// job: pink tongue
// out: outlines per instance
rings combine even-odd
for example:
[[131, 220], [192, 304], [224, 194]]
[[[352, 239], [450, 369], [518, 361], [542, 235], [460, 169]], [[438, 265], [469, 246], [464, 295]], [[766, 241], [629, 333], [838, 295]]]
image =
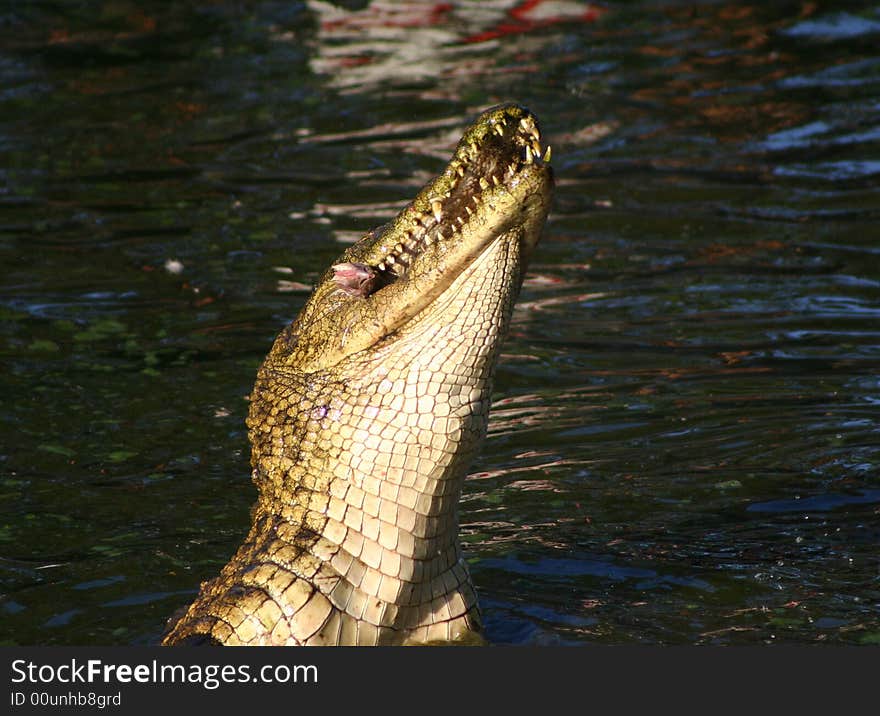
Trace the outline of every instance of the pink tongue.
[[370, 283], [376, 276], [376, 272], [370, 267], [364, 264], [349, 262], [333, 265], [334, 279], [341, 289], [350, 294], [362, 296], [368, 292]]

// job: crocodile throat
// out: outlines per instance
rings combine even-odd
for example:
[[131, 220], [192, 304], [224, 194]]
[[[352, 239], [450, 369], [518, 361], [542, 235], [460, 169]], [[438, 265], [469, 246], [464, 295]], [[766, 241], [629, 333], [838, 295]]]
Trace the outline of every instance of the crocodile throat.
[[206, 582], [190, 608], [168, 628], [163, 644], [211, 643], [232, 645], [401, 644], [465, 640], [481, 632], [478, 605], [458, 539], [458, 506], [463, 480], [486, 431], [492, 374], [528, 260], [540, 236], [550, 205], [553, 183], [549, 148], [544, 147], [534, 114], [509, 103], [487, 110], [467, 129], [445, 171], [429, 183], [397, 217], [351, 246], [324, 274], [297, 318], [280, 333], [256, 377], [248, 420], [254, 482], [260, 492], [248, 537], [217, 578]]

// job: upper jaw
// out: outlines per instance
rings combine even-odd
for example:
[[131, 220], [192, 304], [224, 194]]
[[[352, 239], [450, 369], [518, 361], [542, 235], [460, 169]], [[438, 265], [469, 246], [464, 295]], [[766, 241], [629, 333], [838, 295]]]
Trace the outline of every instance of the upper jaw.
[[347, 254], [348, 260], [334, 266], [334, 280], [343, 291], [351, 295], [365, 297], [404, 276], [419, 258], [436, 252], [430, 250], [435, 244], [465, 241], [464, 235], [485, 235], [483, 231], [466, 231], [487, 224], [498, 224], [486, 216], [499, 208], [499, 195], [515, 193], [525, 200], [530, 193], [548, 192], [552, 181], [552, 171], [549, 166], [550, 147], [543, 144], [538, 122], [530, 111], [516, 104], [503, 104], [485, 111], [465, 133], [445, 171], [422, 190], [413, 202], [391, 223], [367, 236]]

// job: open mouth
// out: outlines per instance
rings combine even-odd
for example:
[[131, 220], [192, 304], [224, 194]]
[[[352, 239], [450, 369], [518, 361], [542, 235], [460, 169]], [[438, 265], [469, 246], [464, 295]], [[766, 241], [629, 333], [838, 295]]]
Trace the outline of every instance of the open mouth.
[[529, 111], [516, 105], [505, 105], [486, 111], [464, 135], [444, 173], [427, 186], [393, 223], [373, 233], [372, 249], [364, 262], [351, 261], [333, 265], [334, 279], [340, 290], [353, 296], [365, 297], [405, 276], [415, 260], [437, 242], [456, 241], [456, 234], [467, 230], [468, 226], [486, 224], [486, 215], [494, 211], [495, 198], [501, 193], [511, 193], [529, 172], [549, 172], [550, 146], [544, 146], [536, 119]]

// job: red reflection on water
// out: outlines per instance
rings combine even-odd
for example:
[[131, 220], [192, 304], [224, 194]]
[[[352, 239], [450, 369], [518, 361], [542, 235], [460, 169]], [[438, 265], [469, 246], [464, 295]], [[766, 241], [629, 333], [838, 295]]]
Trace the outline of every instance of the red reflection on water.
[[594, 22], [607, 12], [602, 8], [587, 3], [569, 2], [548, 2], [544, 0], [529, 0], [520, 3], [507, 11], [508, 18], [491, 28], [462, 39], [464, 43], [477, 43], [505, 36], [520, 34], [532, 31], [536, 29], [561, 23], [582, 22]]

